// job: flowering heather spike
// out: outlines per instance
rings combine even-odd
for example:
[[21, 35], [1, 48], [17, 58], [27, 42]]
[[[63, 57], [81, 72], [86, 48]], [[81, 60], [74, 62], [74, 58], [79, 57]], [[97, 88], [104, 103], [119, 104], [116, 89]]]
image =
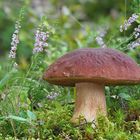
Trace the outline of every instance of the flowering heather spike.
[[140, 38], [138, 38], [138, 39], [130, 44], [128, 44], [128, 48], [131, 50], [136, 49], [134, 48], [140, 47]]
[[47, 41], [49, 36], [49, 32], [44, 32], [39, 29], [38, 29], [35, 34], [35, 41], [34, 45], [33, 54], [41, 52], [43, 52], [48, 45], [49, 44], [45, 42]]
[[50, 93], [52, 94], [46, 96], [46, 98], [51, 100], [56, 99], [57, 96], [59, 96], [59, 94], [55, 92], [54, 93]]
[[138, 27], [134, 29], [134, 33], [133, 33], [136, 39], [140, 37], [140, 25], [138, 25]]
[[15, 30], [12, 36], [11, 47], [10, 53], [9, 54], [9, 58], [13, 58], [13, 60], [16, 56], [17, 44], [18, 46], [19, 40], [19, 31], [21, 27], [20, 25], [20, 21], [16, 21], [15, 28]]
[[102, 37], [98, 36], [97, 38], [96, 36], [96, 41], [98, 45], [102, 48], [105, 48], [106, 46], [104, 42]]
[[134, 13], [134, 15], [133, 13], [131, 17], [129, 17], [129, 19], [124, 21], [124, 24], [120, 26], [120, 32], [124, 32], [123, 31], [128, 29], [128, 26], [129, 28], [132, 24], [132, 23], [136, 21], [139, 16], [138, 15]]
[[106, 34], [106, 32], [107, 31], [103, 30], [98, 34], [100, 35], [96, 37], [96, 41], [98, 45], [102, 48], [103, 48], [107, 47], [105, 43], [104, 42], [103, 38]]

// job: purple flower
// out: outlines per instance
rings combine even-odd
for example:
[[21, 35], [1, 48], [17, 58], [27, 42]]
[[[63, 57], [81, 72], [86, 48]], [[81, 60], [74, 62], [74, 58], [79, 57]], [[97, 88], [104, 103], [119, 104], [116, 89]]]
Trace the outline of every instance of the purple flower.
[[128, 48], [131, 50], [136, 49], [134, 48], [140, 47], [140, 38], [139, 38], [133, 42], [129, 44], [128, 43]]
[[97, 38], [96, 36], [96, 41], [98, 45], [102, 48], [105, 48], [106, 46], [104, 42], [102, 37], [98, 36]]
[[56, 99], [57, 96], [59, 96], [59, 94], [55, 92], [54, 93], [52, 92], [49, 96], [48, 94], [46, 98], [50, 100]]
[[139, 38], [140, 36], [140, 25], [138, 25], [138, 27], [134, 29], [134, 33], [133, 33], [135, 37], [135, 38]]
[[133, 23], [136, 21], [139, 16], [138, 15], [134, 13], [134, 15], [133, 13], [131, 17], [129, 17], [129, 19], [124, 21], [124, 24], [120, 26], [120, 32], [124, 32], [123, 31], [128, 29], [128, 26], [129, 28], [132, 24]]
[[47, 41], [49, 36], [49, 32], [45, 32], [41, 31], [38, 29], [35, 34], [35, 41], [34, 45], [33, 54], [41, 52], [43, 52], [48, 45], [49, 44], [45, 41]]
[[15, 28], [15, 30], [12, 36], [11, 47], [10, 53], [9, 54], [9, 58], [14, 58], [12, 59], [16, 58], [16, 54], [17, 46], [19, 42], [19, 31], [21, 27], [20, 25], [20, 21], [16, 21]]
[[107, 47], [105, 43], [104, 44], [103, 36], [104, 38], [107, 33], [108, 28], [102, 28], [98, 30], [98, 35], [95, 40], [96, 40], [97, 44], [102, 48], [103, 48]]

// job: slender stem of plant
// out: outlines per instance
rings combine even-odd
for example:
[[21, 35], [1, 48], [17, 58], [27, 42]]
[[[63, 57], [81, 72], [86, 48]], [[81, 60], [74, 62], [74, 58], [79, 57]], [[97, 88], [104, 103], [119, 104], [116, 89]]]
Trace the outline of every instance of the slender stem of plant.
[[82, 28], [84, 28], [84, 30], [86, 30], [85, 26], [79, 22], [77, 18], [71, 14], [70, 15]]
[[17, 138], [17, 136], [15, 128], [13, 121], [13, 120], [10, 119], [10, 121], [14, 134], [15, 138]]
[[[125, 21], [127, 17], [127, 0], [125, 0]], [[125, 30], [124, 32], [124, 37], [125, 35]]]
[[9, 97], [6, 98], [10, 101], [8, 102], [11, 103], [12, 107], [14, 110], [14, 112], [18, 113], [16, 112], [17, 110], [14, 105], [12, 101], [11, 101]]
[[35, 57], [33, 55], [31, 62], [31, 64], [25, 76], [23, 83], [24, 84], [26, 79], [28, 76], [34, 63], [34, 59], [35, 61], [37, 56], [36, 54]]
[[128, 39], [118, 45], [117, 48], [118, 48], [125, 43], [127, 43], [131, 38], [132, 40], [133, 36], [132, 34]]
[[[28, 70], [26, 74], [22, 83], [21, 88], [23, 86], [26, 80], [26, 79], [28, 76], [31, 70], [34, 63], [34, 59], [35, 61], [37, 56], [36, 54], [35, 57], [33, 56], [31, 61], [31, 65], [30, 65]], [[19, 91], [19, 95], [20, 94], [22, 89]]]
[[140, 1], [138, 1], [138, 12], [140, 12]]

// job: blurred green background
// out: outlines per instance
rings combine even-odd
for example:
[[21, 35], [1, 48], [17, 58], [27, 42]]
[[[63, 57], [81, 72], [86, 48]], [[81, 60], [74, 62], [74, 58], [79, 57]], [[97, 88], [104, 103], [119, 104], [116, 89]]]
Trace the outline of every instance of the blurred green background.
[[[47, 50], [51, 52], [54, 50], [64, 50], [59, 52], [62, 53], [79, 47], [97, 47], [95, 39], [99, 32], [106, 30], [107, 32], [105, 37], [105, 41], [110, 48], [113, 43], [112, 37], [116, 41], [120, 41], [119, 40], [121, 36], [122, 41], [128, 36], [119, 33], [119, 26], [123, 23], [124, 19], [130, 16], [134, 12], [137, 7], [136, 6], [132, 0], [117, 0], [119, 1], [114, 0], [110, 1], [111, 0], [100, 0], [102, 1], [94, 0], [68, 0], [70, 1], [63, 0], [59, 1], [55, 0], [31, 0], [33, 1], [25, 0], [1, 0], [0, 3], [0, 57], [4, 57], [10, 49], [11, 37], [14, 30], [15, 21], [16, 21], [19, 15], [19, 12], [22, 6], [26, 4], [24, 18], [22, 22], [22, 27], [20, 33], [20, 43], [18, 46], [18, 61], [24, 61], [29, 60], [31, 55], [34, 42], [34, 34], [40, 22], [42, 16], [46, 16], [49, 24], [55, 29], [55, 33], [56, 37], [52, 38], [53, 42]], [[57, 55], [63, 55], [59, 54]]]

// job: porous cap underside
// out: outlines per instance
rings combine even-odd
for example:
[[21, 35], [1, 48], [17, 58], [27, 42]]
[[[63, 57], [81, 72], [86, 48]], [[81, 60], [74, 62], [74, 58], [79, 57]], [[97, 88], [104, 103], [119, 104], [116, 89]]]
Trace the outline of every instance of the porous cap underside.
[[135, 61], [123, 53], [119, 51], [113, 49], [107, 48], [86, 48], [82, 49], [78, 49], [65, 55], [61, 57], [55, 62], [51, 65], [49, 67], [44, 74], [43, 78], [49, 82], [50, 83], [58, 85], [69, 86], [74, 86], [76, 82], [77, 83], [84, 82], [92, 82], [107, 85], [136, 84], [140, 83], [140, 68]]

